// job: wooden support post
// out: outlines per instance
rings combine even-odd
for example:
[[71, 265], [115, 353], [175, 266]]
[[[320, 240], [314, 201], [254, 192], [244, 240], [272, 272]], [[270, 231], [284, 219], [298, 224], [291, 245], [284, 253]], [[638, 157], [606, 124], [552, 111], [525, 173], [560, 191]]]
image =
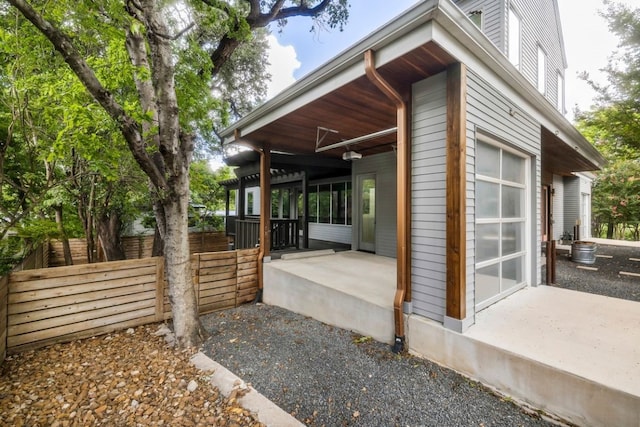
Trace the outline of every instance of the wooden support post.
[[446, 317], [461, 320], [466, 318], [466, 83], [466, 68], [464, 64], [456, 63], [449, 66], [447, 72], [447, 123], [446, 146], [447, 159], [446, 166], [446, 292]]
[[155, 309], [155, 321], [163, 321], [164, 319], [164, 257], [156, 257], [156, 286]]
[[238, 191], [236, 203], [236, 215], [238, 219], [243, 220], [245, 219], [246, 201], [245, 186], [244, 177], [239, 177]]
[[548, 242], [550, 247], [550, 259], [547, 260], [547, 269], [550, 269], [550, 274], [548, 275], [549, 279], [547, 285], [554, 284], [556, 283], [556, 264], [557, 258], [556, 243], [555, 239]]
[[270, 256], [271, 242], [271, 186], [270, 173], [271, 161], [270, 144], [264, 143], [260, 159], [260, 190], [261, 194], [260, 203], [260, 244], [264, 249], [263, 256]]
[[303, 248], [308, 250], [309, 246], [309, 217], [308, 212], [309, 208], [308, 179], [307, 172], [303, 170], [302, 175], [302, 187], [303, 209], [303, 213], [301, 220], [301, 224], [303, 231]]
[[270, 171], [271, 157], [270, 146], [268, 143], [264, 143], [261, 153], [260, 160], [260, 190], [261, 194], [260, 205], [260, 249], [258, 257], [258, 286], [259, 288], [257, 300], [261, 301], [264, 284], [263, 264], [265, 257], [270, 255], [271, 239], [271, 224], [270, 220], [271, 210], [270, 195], [271, 197]]

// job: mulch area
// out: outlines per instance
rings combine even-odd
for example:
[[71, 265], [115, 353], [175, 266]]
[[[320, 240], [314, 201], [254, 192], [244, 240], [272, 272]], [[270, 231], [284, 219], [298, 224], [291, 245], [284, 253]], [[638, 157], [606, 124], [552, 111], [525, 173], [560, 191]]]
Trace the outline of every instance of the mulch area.
[[60, 344], [8, 357], [0, 368], [0, 426], [88, 426], [92, 425], [121, 426], [163, 425], [170, 426], [262, 426], [252, 414], [237, 404], [235, 393], [226, 398], [209, 383], [208, 373], [196, 369], [189, 361], [195, 349], [177, 349], [167, 344], [164, 338], [156, 334], [159, 325], [155, 324], [64, 344]]
[[[576, 263], [570, 259], [568, 250], [557, 250], [556, 282], [553, 286], [601, 295], [635, 301], [640, 301], [640, 277], [621, 274], [621, 272], [640, 274], [640, 261], [634, 261], [630, 258], [640, 259], [640, 247], [628, 247], [600, 244], [595, 254], [608, 256], [604, 257], [597, 256], [595, 264], [587, 265]], [[597, 271], [585, 269], [579, 267], [597, 268]]]

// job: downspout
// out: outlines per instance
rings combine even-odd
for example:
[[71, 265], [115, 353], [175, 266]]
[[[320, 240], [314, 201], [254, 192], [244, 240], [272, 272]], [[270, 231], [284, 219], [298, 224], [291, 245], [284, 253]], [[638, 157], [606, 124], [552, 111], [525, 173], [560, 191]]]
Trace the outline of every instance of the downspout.
[[397, 286], [393, 304], [394, 309], [395, 337], [392, 352], [397, 353], [404, 351], [405, 341], [403, 304], [407, 295], [409, 271], [408, 253], [409, 245], [409, 232], [408, 227], [409, 221], [408, 198], [409, 183], [408, 172], [409, 162], [407, 118], [408, 113], [407, 104], [404, 99], [376, 70], [374, 52], [368, 49], [365, 53], [365, 71], [368, 78], [373, 84], [395, 104], [397, 111], [397, 237]]

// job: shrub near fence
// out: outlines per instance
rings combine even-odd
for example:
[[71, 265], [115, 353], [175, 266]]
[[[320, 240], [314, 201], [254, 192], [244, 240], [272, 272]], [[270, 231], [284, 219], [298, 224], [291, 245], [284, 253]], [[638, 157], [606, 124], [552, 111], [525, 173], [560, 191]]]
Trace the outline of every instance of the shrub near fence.
[[[65, 342], [171, 318], [167, 285], [164, 279], [163, 258], [147, 258], [139, 260], [132, 260], [15, 272], [8, 276], [8, 296], [7, 353], [11, 354], [60, 342]], [[200, 314], [236, 306], [253, 299], [257, 291], [257, 249], [192, 255], [192, 268]], [[0, 302], [2, 294], [0, 283]]]

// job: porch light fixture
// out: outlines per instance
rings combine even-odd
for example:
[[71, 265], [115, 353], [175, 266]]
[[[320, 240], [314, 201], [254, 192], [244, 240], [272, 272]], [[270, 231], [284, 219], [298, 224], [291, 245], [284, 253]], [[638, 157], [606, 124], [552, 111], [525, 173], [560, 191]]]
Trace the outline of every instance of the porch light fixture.
[[354, 151], [347, 151], [342, 155], [342, 159], [346, 161], [358, 160], [362, 158], [362, 154]]

